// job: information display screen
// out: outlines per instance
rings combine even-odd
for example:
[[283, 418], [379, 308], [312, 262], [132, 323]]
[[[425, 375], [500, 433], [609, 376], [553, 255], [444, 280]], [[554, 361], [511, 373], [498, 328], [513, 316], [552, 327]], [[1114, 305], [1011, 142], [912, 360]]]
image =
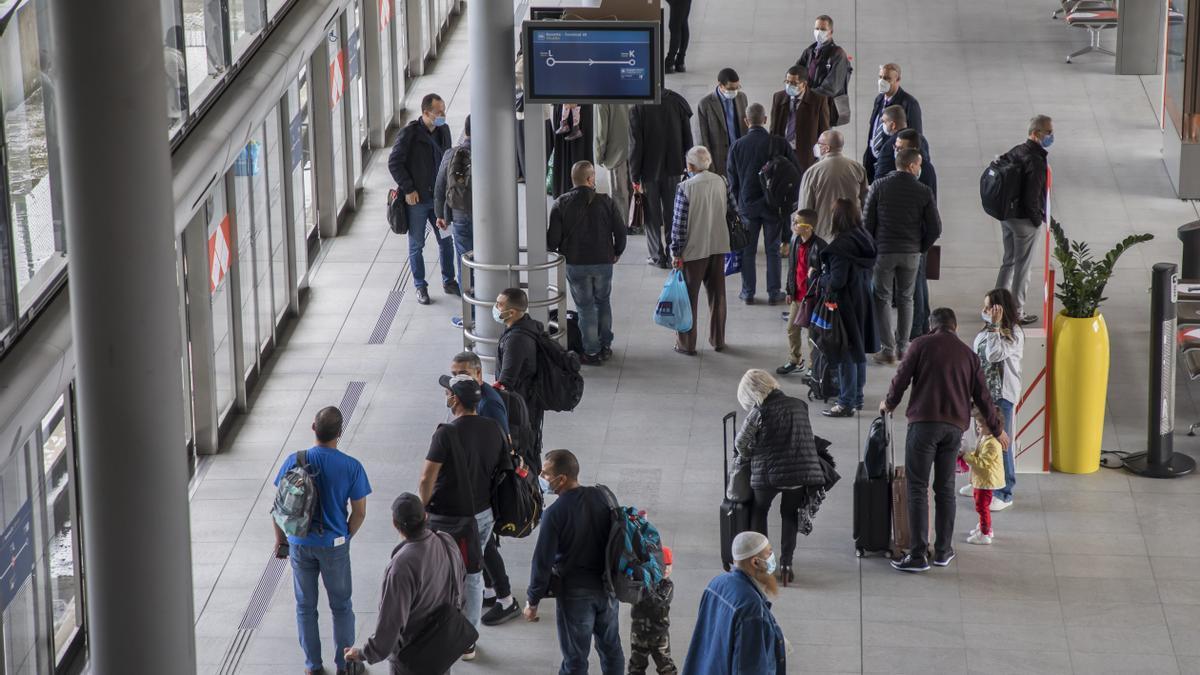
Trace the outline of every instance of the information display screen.
[[661, 78], [661, 47], [659, 24], [655, 22], [610, 21], [604, 22], [564, 21], [531, 21], [524, 24], [525, 84], [527, 101], [538, 103], [603, 102], [658, 102]]

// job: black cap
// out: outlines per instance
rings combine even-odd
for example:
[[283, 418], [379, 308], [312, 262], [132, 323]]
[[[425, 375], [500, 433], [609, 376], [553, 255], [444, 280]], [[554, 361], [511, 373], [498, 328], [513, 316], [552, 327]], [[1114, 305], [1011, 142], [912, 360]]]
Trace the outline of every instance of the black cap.
[[407, 529], [412, 529], [419, 523], [424, 522], [426, 515], [424, 505], [419, 497], [411, 493], [403, 493], [394, 500], [392, 505], [393, 521]]
[[461, 374], [452, 376], [443, 375], [438, 379], [441, 386], [453, 393], [464, 406], [473, 409], [477, 406], [481, 399], [482, 395], [481, 389], [477, 381], [469, 375]]

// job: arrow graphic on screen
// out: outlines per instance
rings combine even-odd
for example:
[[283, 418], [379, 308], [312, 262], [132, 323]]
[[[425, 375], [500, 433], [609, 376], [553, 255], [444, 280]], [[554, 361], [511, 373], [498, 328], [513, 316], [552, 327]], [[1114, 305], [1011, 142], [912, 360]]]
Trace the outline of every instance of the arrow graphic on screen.
[[632, 66], [636, 65], [636, 59], [632, 58], [611, 61], [607, 60], [599, 61], [590, 58], [586, 60], [565, 60], [555, 59], [552, 55], [547, 57], [546, 64], [549, 68], [559, 64], [582, 65], [627, 65]]

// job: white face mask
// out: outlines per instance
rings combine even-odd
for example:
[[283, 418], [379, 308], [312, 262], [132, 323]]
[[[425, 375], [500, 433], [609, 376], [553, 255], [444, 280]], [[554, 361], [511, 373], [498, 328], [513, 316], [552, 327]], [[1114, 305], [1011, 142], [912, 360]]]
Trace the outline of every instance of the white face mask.
[[821, 145], [815, 143], [812, 149], [813, 155], [818, 160], [823, 157], [821, 150]]
[[890, 91], [891, 87], [891, 83], [886, 80], [881, 78], [878, 81], [877, 89], [878, 87], [878, 93], [882, 94], [886, 94]]
[[732, 100], [736, 98], [739, 90], [728, 90], [721, 87], [720, 92], [723, 97], [728, 100]]
[[829, 37], [829, 32], [825, 30], [815, 29], [813, 33], [815, 41], [822, 44], [828, 41]]

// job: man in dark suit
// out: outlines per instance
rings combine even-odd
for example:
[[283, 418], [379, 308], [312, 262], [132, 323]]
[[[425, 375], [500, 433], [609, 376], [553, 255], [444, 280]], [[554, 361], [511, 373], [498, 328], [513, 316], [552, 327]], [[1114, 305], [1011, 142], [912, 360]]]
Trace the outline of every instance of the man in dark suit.
[[783, 303], [785, 296], [781, 287], [781, 267], [780, 252], [782, 219], [768, 207], [759, 177], [759, 172], [767, 162], [777, 157], [784, 157], [801, 171], [795, 160], [795, 154], [782, 137], [770, 134], [765, 127], [767, 121], [765, 109], [759, 102], [747, 106], [746, 121], [749, 131], [731, 146], [727, 163], [729, 187], [741, 216], [750, 234], [750, 242], [742, 252], [742, 287], [739, 297], [747, 304], [754, 304], [757, 277], [755, 261], [760, 230], [762, 230], [767, 263], [767, 279], [768, 303], [772, 305]]
[[682, 176], [686, 172], [685, 153], [694, 145], [690, 121], [692, 109], [684, 98], [672, 90], [663, 88], [661, 104], [638, 104], [630, 110], [630, 136], [631, 140], [629, 170], [635, 192], [644, 195], [645, 205], [644, 224], [649, 256], [645, 262], [669, 270], [670, 264], [667, 248], [670, 230], [664, 227], [665, 218], [672, 217], [675, 193]]
[[908, 125], [906, 113], [901, 106], [894, 105], [884, 109], [881, 118], [884, 122], [883, 126], [891, 131], [885, 140], [873, 167], [875, 178], [879, 178], [887, 175], [896, 169], [895, 154], [898, 150], [900, 134], [907, 131], [917, 135], [916, 148], [922, 153], [923, 164], [930, 161], [930, 151], [928, 143], [922, 135]]
[[741, 86], [737, 72], [731, 68], [723, 68], [718, 74], [718, 83], [716, 89], [701, 99], [697, 106], [700, 143], [708, 149], [712, 157], [711, 171], [722, 176], [726, 175], [726, 163], [729, 146], [747, 132], [744, 120], [748, 100]]
[[785, 89], [777, 92], [773, 96], [770, 114], [770, 134], [785, 138], [794, 153], [802, 172], [817, 161], [812, 149], [822, 133], [830, 129], [829, 105], [826, 97], [817, 93], [810, 87], [807, 75], [801, 67], [793, 66], [787, 72], [785, 79]]
[[[876, 175], [874, 164], [887, 134], [883, 127], [882, 112], [888, 107], [895, 105], [904, 109], [908, 128], [914, 128], [918, 133], [922, 132], [922, 119], [920, 105], [916, 98], [900, 87], [901, 74], [900, 67], [892, 62], [879, 67], [878, 94], [875, 99], [868, 126], [868, 145], [864, 153], [863, 164], [866, 169], [869, 181], [873, 181]], [[880, 177], [887, 174], [879, 173]]]

